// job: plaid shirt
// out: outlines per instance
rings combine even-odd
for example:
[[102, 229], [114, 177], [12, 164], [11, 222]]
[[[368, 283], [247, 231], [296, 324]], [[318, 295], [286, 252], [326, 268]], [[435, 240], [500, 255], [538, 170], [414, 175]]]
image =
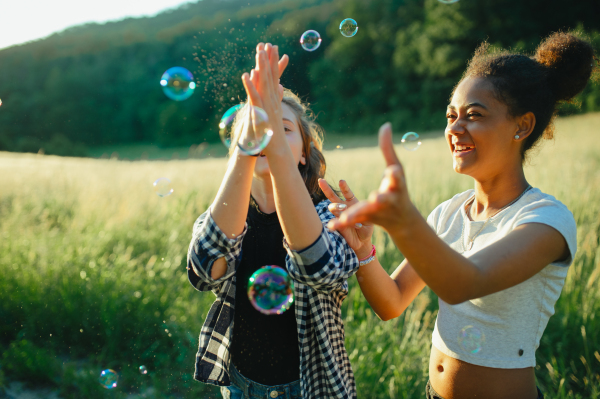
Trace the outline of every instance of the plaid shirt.
[[[344, 343], [345, 336], [340, 307], [348, 292], [347, 279], [357, 271], [359, 263], [356, 255], [338, 231], [330, 231], [324, 226], [320, 236], [312, 245], [300, 251], [292, 250], [284, 239], [283, 244], [287, 251], [286, 266], [289, 274], [294, 281], [295, 310], [300, 356], [300, 384], [303, 399], [342, 398], [357, 398], [354, 377]], [[229, 366], [230, 360], [229, 348], [231, 343], [234, 319], [236, 272], [242, 256], [242, 242], [247, 229], [247, 224], [241, 236], [229, 239], [214, 222], [209, 209], [196, 220], [187, 260], [188, 277], [192, 285], [200, 291], [212, 290], [217, 297], [210, 309], [200, 333], [194, 379], [219, 386], [230, 386]], [[211, 277], [212, 263], [223, 256], [227, 263], [227, 270], [224, 276], [216, 280]], [[330, 201], [322, 201], [315, 207], [323, 225], [334, 217], [327, 208]]]

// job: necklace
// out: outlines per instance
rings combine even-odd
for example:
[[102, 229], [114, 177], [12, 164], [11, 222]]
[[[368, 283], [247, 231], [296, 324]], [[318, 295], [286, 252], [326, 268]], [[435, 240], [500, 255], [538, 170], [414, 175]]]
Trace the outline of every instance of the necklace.
[[[462, 230], [461, 235], [461, 244], [463, 252], [469, 251], [473, 248], [474, 241], [478, 235], [482, 232], [485, 227], [490, 220], [501, 212], [509, 207], [515, 203], [524, 196], [527, 191], [533, 187], [529, 184], [526, 189], [514, 200], [499, 210], [491, 216], [486, 219], [482, 226], [479, 230], [468, 243], [465, 250], [464, 240], [465, 222], [463, 222]], [[468, 214], [469, 213], [475, 198], [474, 196], [468, 200], [468, 210], [464, 211]]]

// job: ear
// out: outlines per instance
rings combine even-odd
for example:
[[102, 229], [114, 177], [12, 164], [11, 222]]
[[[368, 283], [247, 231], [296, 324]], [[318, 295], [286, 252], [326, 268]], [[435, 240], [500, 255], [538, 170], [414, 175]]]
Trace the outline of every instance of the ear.
[[531, 112], [528, 112], [516, 118], [517, 126], [517, 130], [515, 131], [513, 139], [517, 141], [521, 141], [527, 138], [531, 134], [535, 127], [536, 121], [535, 115]]
[[306, 165], [306, 158], [304, 153], [303, 153], [300, 159], [300, 163], [303, 165]]

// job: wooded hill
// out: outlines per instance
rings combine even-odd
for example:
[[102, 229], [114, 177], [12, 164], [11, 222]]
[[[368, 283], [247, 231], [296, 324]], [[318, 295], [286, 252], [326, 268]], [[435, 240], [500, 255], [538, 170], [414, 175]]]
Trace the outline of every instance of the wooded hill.
[[[351, 134], [373, 134], [382, 121], [390, 119], [398, 130], [424, 131], [444, 127], [445, 108], [451, 89], [460, 77], [471, 54], [481, 41], [531, 52], [546, 34], [561, 29], [578, 29], [588, 34], [600, 50], [600, 2], [593, 0], [570, 2], [555, 0], [465, 0], [449, 5], [432, 0], [203, 0], [151, 17], [74, 27], [44, 39], [0, 51], [0, 150], [37, 152], [41, 147], [48, 153], [67, 155], [84, 155], [90, 146], [131, 143], [154, 143], [163, 147], [187, 145], [219, 141], [217, 123], [223, 112], [245, 97], [239, 76], [252, 67], [254, 46], [260, 41], [275, 42], [292, 60], [281, 82], [308, 100], [326, 130]], [[193, 72], [198, 86], [192, 97], [182, 103], [169, 100], [162, 92], [159, 81], [163, 72], [173, 66], [182, 66]], [[591, 83], [580, 97], [581, 107], [565, 106], [563, 112], [584, 112], [600, 110], [600, 85]], [[323, 40], [320, 48], [313, 52], [304, 52], [299, 43], [300, 35], [309, 28], [319, 31]], [[339, 34], [339, 22], [348, 16], [358, 21], [359, 29], [355, 37], [347, 38]]]

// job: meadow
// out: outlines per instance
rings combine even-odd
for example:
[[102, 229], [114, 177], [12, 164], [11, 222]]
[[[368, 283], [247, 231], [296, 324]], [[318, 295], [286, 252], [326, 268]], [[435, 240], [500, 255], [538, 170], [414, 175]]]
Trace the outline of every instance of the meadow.
[[[187, 282], [185, 263], [193, 222], [207, 208], [215, 194], [226, 167], [226, 158], [186, 159], [163, 161], [73, 158], [0, 152], [0, 391], [17, 381], [46, 394], [52, 391], [61, 398], [220, 398], [217, 388], [192, 381], [198, 334], [214, 296], [210, 293], [198, 293]], [[528, 163], [525, 171], [531, 184], [558, 198], [573, 211], [578, 227], [578, 252], [537, 354], [536, 376], [547, 398], [600, 398], [600, 320], [594, 316], [600, 312], [600, 113], [558, 119], [556, 140], [544, 143]], [[438, 298], [426, 288], [401, 317], [387, 322], [380, 321], [367, 304], [354, 277], [349, 281], [350, 293], [343, 306], [347, 349], [355, 372], [359, 398], [422, 398], [427, 378], [427, 365]], [[472, 180], [452, 172], [451, 159], [440, 132], [426, 136], [419, 151], [411, 152], [396, 148], [406, 168], [411, 197], [426, 216], [437, 204], [472, 186]], [[328, 141], [329, 149], [341, 144], [345, 149], [326, 151], [330, 184], [346, 178], [359, 199], [378, 187], [384, 165], [377, 147], [352, 148], [352, 138], [337, 137]], [[375, 241], [382, 264], [391, 272], [403, 258], [383, 231], [375, 231]], [[109, 367], [120, 374], [117, 388], [107, 391], [97, 382], [101, 371]], [[161, 199], [153, 191], [152, 182], [162, 176], [172, 180], [174, 193]], [[146, 365], [148, 375], [139, 374], [138, 366]]]

